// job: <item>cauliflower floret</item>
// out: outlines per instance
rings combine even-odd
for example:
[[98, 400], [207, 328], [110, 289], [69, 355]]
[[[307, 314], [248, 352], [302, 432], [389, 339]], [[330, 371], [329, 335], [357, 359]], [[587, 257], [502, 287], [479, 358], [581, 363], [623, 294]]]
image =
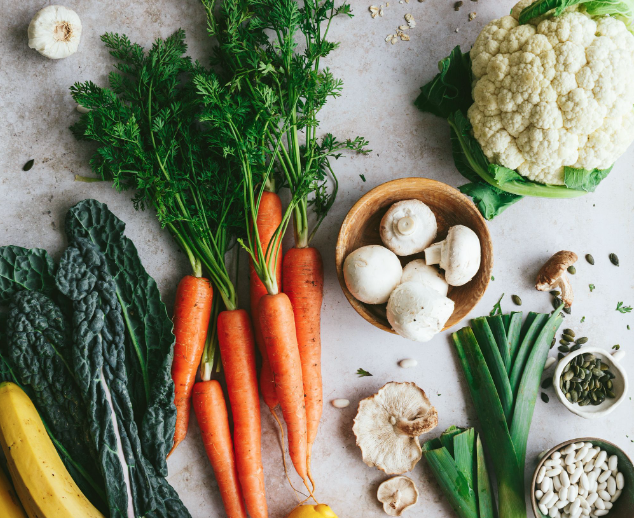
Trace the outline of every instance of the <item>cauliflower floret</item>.
[[622, 21], [613, 17], [598, 17], [594, 19], [575, 8], [570, 8], [559, 17], [545, 16], [527, 25], [519, 25], [517, 20], [522, 9], [531, 4], [531, 0], [522, 0], [514, 9], [512, 15], [493, 21], [484, 28], [471, 51], [474, 105], [469, 109], [468, 115], [474, 129], [474, 135], [489, 160], [518, 171], [531, 180], [551, 184], [564, 184], [564, 166], [589, 169], [610, 167], [634, 140], [634, 37]]

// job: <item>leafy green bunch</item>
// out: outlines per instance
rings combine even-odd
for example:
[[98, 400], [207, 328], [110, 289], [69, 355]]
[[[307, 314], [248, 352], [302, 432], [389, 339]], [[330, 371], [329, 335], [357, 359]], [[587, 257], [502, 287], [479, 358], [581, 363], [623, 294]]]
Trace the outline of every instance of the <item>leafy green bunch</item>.
[[[235, 135], [225, 135], [216, 143], [229, 151], [240, 147], [243, 155], [258, 163], [257, 169], [264, 171], [257, 180], [265, 179], [269, 190], [274, 189], [273, 177], [280, 177], [293, 194], [292, 207], [296, 246], [306, 247], [336, 199], [338, 183], [329, 160], [341, 158], [343, 151], [366, 152], [367, 141], [361, 137], [340, 141], [330, 133], [318, 138], [319, 113], [329, 99], [340, 97], [343, 84], [328, 68], [320, 69], [320, 60], [327, 57], [339, 44], [326, 40], [333, 19], [340, 15], [352, 17], [351, 6], [346, 2], [336, 8], [334, 0], [306, 0], [301, 7], [296, 0], [201, 0], [207, 12], [209, 34], [218, 40], [212, 65], [220, 72], [217, 78], [199, 78], [197, 82], [207, 107], [204, 118], [220, 132], [229, 117], [236, 123], [236, 115], [249, 105], [248, 115], [258, 120], [250, 120], [238, 140]], [[234, 107], [230, 109], [220, 102], [217, 93], [221, 86]], [[308, 222], [309, 207], [315, 212], [317, 219], [311, 232]]]
[[110, 88], [102, 88], [91, 82], [75, 85], [70, 89], [74, 100], [89, 110], [71, 129], [79, 139], [97, 142], [99, 146], [90, 163], [94, 173], [104, 180], [112, 181], [117, 190], [135, 190], [134, 203], [137, 209], [154, 208], [163, 227], [167, 227], [189, 259], [195, 276], [209, 275], [219, 292], [226, 307], [230, 309], [237, 307], [236, 293], [225, 264], [225, 255], [235, 235], [240, 233], [242, 226], [241, 179], [231, 162], [224, 159], [223, 154], [206, 140], [210, 137], [199, 123], [200, 100], [192, 78], [205, 70], [186, 55], [185, 32], [180, 30], [169, 38], [157, 40], [147, 54], [140, 45], [131, 43], [126, 36], [107, 34], [101, 37], [111, 55], [117, 59], [116, 71], [109, 74]]
[[[452, 151], [456, 168], [470, 183], [459, 188], [462, 192], [471, 196], [485, 218], [491, 219], [525, 196], [549, 198], [575, 198], [594, 191], [601, 181], [607, 177], [612, 168], [588, 170], [569, 167], [564, 168], [564, 185], [549, 185], [532, 181], [509, 168], [489, 162], [480, 145], [473, 135], [472, 126], [467, 115], [468, 108], [473, 104], [471, 60], [469, 52], [463, 53], [459, 46], [454, 48], [450, 55], [439, 62], [439, 73], [427, 84], [423, 86], [415, 104], [421, 111], [428, 112], [448, 120], [451, 131]], [[580, 3], [590, 16], [607, 15], [617, 15], [629, 24], [634, 13], [634, 3], [630, 0], [538, 0], [522, 10], [519, 23], [527, 23], [537, 17], [554, 10], [555, 17], [562, 14], [566, 8]]]

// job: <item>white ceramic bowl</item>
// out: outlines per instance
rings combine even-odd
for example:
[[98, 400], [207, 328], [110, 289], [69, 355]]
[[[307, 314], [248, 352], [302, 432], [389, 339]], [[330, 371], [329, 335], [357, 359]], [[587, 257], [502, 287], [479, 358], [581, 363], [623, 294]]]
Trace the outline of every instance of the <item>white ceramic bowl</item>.
[[[612, 354], [603, 349], [595, 347], [586, 347], [567, 355], [559, 361], [555, 370], [553, 377], [553, 385], [558, 398], [567, 409], [578, 416], [588, 419], [595, 419], [609, 414], [615, 410], [625, 399], [629, 388], [627, 374], [623, 368], [619, 365], [619, 361], [625, 356], [625, 352], [619, 350]], [[613, 379], [613, 388], [616, 398], [612, 399], [607, 398], [604, 402], [596, 406], [591, 405], [581, 406], [572, 403], [567, 400], [559, 385], [560, 378], [566, 365], [576, 357], [582, 354], [588, 354], [590, 353], [602, 360], [602, 362], [608, 365], [611, 372], [615, 373], [615, 379]]]

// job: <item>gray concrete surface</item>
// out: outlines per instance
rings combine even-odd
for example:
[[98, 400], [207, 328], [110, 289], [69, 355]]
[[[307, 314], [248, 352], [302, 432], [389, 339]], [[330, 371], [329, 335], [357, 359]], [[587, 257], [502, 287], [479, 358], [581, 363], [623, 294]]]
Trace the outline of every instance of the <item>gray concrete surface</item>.
[[[338, 229], [347, 211], [363, 193], [390, 179], [407, 176], [431, 177], [455, 186], [465, 183], [453, 166], [446, 122], [418, 112], [412, 104], [420, 86], [436, 74], [436, 63], [456, 45], [469, 46], [485, 23], [510, 11], [513, 1], [481, 0], [454, 12], [452, 0], [430, 0], [401, 4], [393, 0], [384, 17], [372, 20], [367, 10], [371, 0], [352, 0], [356, 18], [334, 22], [331, 36], [343, 43], [327, 63], [345, 82], [343, 97], [329, 104], [322, 117], [322, 128], [346, 139], [361, 134], [370, 140], [373, 151], [368, 157], [342, 158], [335, 165], [341, 184], [340, 197], [314, 243], [325, 257], [326, 285], [323, 315], [323, 362], [325, 409], [312, 463], [320, 499], [331, 504], [341, 518], [384, 517], [374, 493], [386, 475], [363, 464], [351, 430], [357, 402], [392, 380], [413, 380], [426, 390], [439, 412], [440, 425], [430, 436], [450, 425], [478, 424], [447, 333], [426, 344], [416, 344], [377, 330], [356, 315], [339, 289], [334, 269], [334, 250]], [[205, 60], [211, 47], [198, 0], [66, 0], [65, 5], [78, 11], [84, 27], [79, 53], [61, 61], [49, 61], [27, 47], [26, 29], [31, 16], [47, 2], [0, 0], [3, 27], [0, 33], [0, 243], [44, 248], [58, 257], [65, 244], [61, 225], [67, 208], [88, 196], [106, 203], [124, 221], [150, 273], [157, 279], [166, 303], [171, 306], [177, 282], [188, 270], [186, 260], [150, 212], [134, 212], [129, 193], [118, 193], [106, 184], [75, 183], [75, 174], [89, 174], [90, 145], [77, 143], [67, 128], [78, 116], [67, 88], [77, 81], [91, 80], [103, 84], [113, 62], [98, 39], [106, 31], [121, 32], [145, 46], [181, 27], [186, 29], [192, 56]], [[634, 245], [632, 164], [634, 149], [629, 150], [596, 194], [572, 201], [523, 200], [490, 224], [495, 250], [494, 281], [473, 315], [487, 314], [502, 293], [506, 293], [504, 308], [511, 311], [510, 294], [520, 294], [524, 310], [549, 311], [549, 298], [534, 291], [532, 283], [540, 264], [553, 252], [564, 249], [593, 253], [597, 263], [593, 268], [581, 260], [574, 280], [577, 296], [573, 314], [566, 323], [597, 346], [609, 348], [618, 343], [629, 354], [624, 364], [631, 373], [634, 362], [632, 347], [634, 316], [615, 312], [617, 301], [634, 304]], [[634, 411], [630, 400], [608, 418], [590, 423], [567, 412], [550, 391], [551, 403], [537, 402], [528, 452], [527, 472], [531, 474], [537, 453], [561, 441], [579, 436], [597, 436], [613, 441], [634, 455]], [[226, 516], [193, 419], [188, 438], [169, 461], [171, 480], [195, 518]], [[263, 443], [270, 518], [284, 518], [296, 500], [283, 474], [277, 433], [271, 418], [263, 412]], [[423, 461], [410, 473], [421, 493], [420, 505], [407, 515], [440, 518], [453, 515]], [[385, 43], [383, 38], [401, 24], [407, 11], [418, 20], [410, 42]], [[400, 370], [397, 360], [410, 357], [420, 361], [416, 370]], [[350, 408], [336, 410], [326, 403], [335, 398], [350, 398]], [[611, 251], [621, 256], [621, 268], [613, 267], [607, 259]], [[361, 367], [373, 373], [374, 377], [357, 378], [354, 371]], [[22, 165], [34, 157], [34, 169], [23, 173]], [[479, 13], [475, 21], [467, 21], [470, 10]], [[592, 294], [587, 288], [590, 282], [598, 287]], [[243, 289], [242, 305], [248, 305]]]

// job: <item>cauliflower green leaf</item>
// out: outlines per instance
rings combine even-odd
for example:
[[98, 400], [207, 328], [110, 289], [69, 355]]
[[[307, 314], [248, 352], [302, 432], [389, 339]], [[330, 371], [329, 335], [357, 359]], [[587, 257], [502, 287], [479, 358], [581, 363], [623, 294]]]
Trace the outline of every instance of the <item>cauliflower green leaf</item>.
[[600, 16], [609, 15], [619, 17], [629, 26], [634, 16], [634, 0], [538, 0], [522, 10], [518, 21], [522, 24], [528, 23], [532, 20], [553, 10], [555, 16], [561, 15], [567, 8], [581, 4], [587, 13], [592, 16]]
[[588, 192], [594, 192], [599, 183], [606, 178], [611, 171], [612, 167], [602, 170], [598, 169], [588, 170], [570, 167], [565, 167], [564, 174], [564, 180], [567, 187], [574, 189], [582, 190]]

